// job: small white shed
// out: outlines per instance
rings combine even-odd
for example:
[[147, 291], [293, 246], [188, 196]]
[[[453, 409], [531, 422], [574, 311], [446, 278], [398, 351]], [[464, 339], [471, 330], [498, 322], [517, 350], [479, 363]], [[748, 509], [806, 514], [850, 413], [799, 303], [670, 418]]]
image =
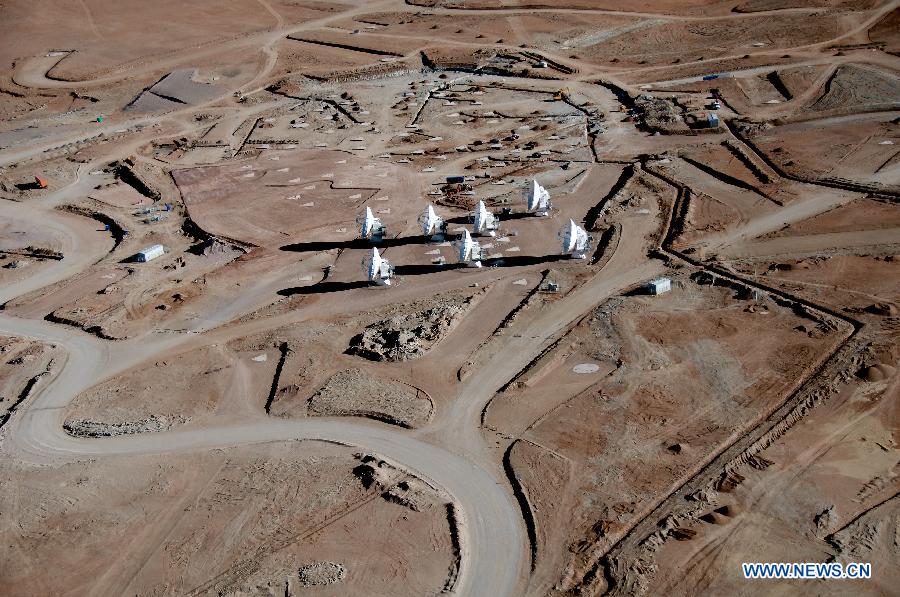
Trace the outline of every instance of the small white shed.
[[145, 248], [136, 254], [136, 261], [141, 262], [147, 262], [165, 254], [165, 249], [163, 245], [159, 244]]
[[671, 279], [666, 277], [662, 277], [650, 281], [648, 284], [648, 289], [651, 294], [657, 295], [671, 291]]

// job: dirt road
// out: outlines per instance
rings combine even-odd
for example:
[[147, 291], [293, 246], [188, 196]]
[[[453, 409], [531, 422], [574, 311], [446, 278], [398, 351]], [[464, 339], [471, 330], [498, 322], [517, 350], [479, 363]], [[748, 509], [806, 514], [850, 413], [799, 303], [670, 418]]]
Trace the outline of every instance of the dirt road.
[[[444, 490], [455, 501], [460, 518], [461, 569], [454, 592], [461, 595], [518, 595], [523, 591], [528, 555], [522, 513], [480, 425], [480, 414], [495, 394], [563, 333], [606, 299], [666, 271], [664, 262], [647, 257], [648, 240], [658, 231], [656, 218], [635, 218], [624, 223], [620, 242], [608, 264], [566, 296], [527, 316], [531, 318], [520, 334], [497, 335], [485, 345], [477, 368], [457, 386], [451, 400], [438, 408], [431, 423], [415, 432], [354, 418], [276, 419], [254, 409], [246, 400], [251, 392], [248, 369], [237, 361], [227, 400], [245, 405], [240, 423], [218, 423], [207, 427], [93, 439], [71, 437], [62, 428], [64, 412], [75, 397], [103, 380], [161, 357], [326, 314], [335, 315], [321, 304], [303, 305], [289, 312], [233, 324], [235, 319], [270, 303], [276, 292], [296, 281], [296, 272], [281, 270], [261, 274], [239, 295], [215, 300], [204, 312], [167, 321], [172, 327], [120, 342], [106, 342], [77, 329], [0, 312], [0, 333], [56, 344], [66, 351], [65, 360], [43, 379], [3, 431], [8, 454], [24, 463], [47, 464], [124, 455], [187, 453], [273, 442], [326, 440], [373, 452]], [[161, 57], [87, 81], [59, 81], [47, 75], [62, 58], [46, 56], [23, 62], [14, 78], [27, 87], [63, 89], [98, 86], [159, 72], [232, 49], [266, 54], [258, 72], [237, 90], [248, 93], [267, 85], [278, 62], [277, 44], [290, 34], [321, 27], [377, 10], [420, 11], [397, 0], [379, 2], [298, 25], [289, 25], [267, 0], [258, 3], [275, 18], [275, 28]], [[28, 203], [1, 202], [4, 216], [44, 228], [66, 255], [60, 262], [48, 262], [32, 276], [0, 290], [0, 304], [83, 272], [112, 249], [113, 239], [93, 220], [56, 211], [57, 206], [86, 195], [102, 175], [85, 174], [93, 165], [85, 164], [70, 186]], [[759, 236], [843, 204], [860, 195], [841, 191], [823, 191], [742, 221], [737, 228], [704, 236], [705, 249], [728, 255], [766, 255], [782, 246], [819, 251], [830, 246], [860, 246], [867, 242], [900, 243], [900, 229], [887, 229], [869, 237], [860, 232], [758, 241]], [[71, 141], [162, 122], [194, 129], [203, 125], [180, 122], [199, 108], [213, 105], [218, 99], [165, 115], [150, 115], [68, 132], [38, 144], [0, 152], [0, 165], [21, 161]], [[783, 14], [812, 14], [822, 9], [790, 9], [699, 18], [623, 11], [551, 10], [557, 12], [634, 16], [667, 20], [728, 20]], [[224, 128], [235, 130], [246, 117], [294, 102], [286, 99], [257, 106], [220, 105]], [[346, 312], [414, 296], [412, 289], [398, 284], [389, 298], [349, 297], [340, 307]], [[116, 571], [93, 590], [124, 593], [132, 580], [127, 572]], [[437, 293], [449, 286], [494, 280], [497, 273], [472, 272], [465, 282], [440, 280], [427, 287]], [[620, 133], [633, 125], [608, 122], [614, 149], [634, 140]], [[876, 22], [899, 2], [886, 3], [862, 24], [837, 39], [845, 38]], [[845, 60], [797, 55], [793, 67]], [[468, 11], [436, 8], [435, 14], [508, 14], [508, 10]], [[161, 133], [147, 130], [128, 138], [127, 147], [135, 147]], [[304, 266], [328, 266], [333, 256], [323, 253], [305, 258]], [[451, 174], [470, 158], [456, 157], [445, 162], [438, 174]], [[573, 80], [573, 86], [598, 74], [588, 65]], [[673, 85], [701, 80], [699, 76], [655, 82], [659, 85]], [[772, 71], [770, 66], [746, 69], [735, 74], [749, 76]], [[617, 106], [611, 94], [597, 102], [610, 109]], [[601, 88], [582, 82], [576, 90], [589, 91]], [[369, 147], [379, 150], [390, 147], [386, 139]], [[654, 71], [650, 68], [614, 73]]]
[[[62, 413], [75, 396], [105, 378], [187, 344], [205, 341], [196, 335], [156, 336], [111, 344], [72, 329], [37, 320], [25, 320], [0, 314], [0, 330], [8, 334], [27, 337], [63, 346], [68, 356], [61, 370], [8, 428], [10, 449], [18, 458], [36, 463], [76, 458], [179, 452], [276, 441], [322, 439], [360, 447], [384, 457], [443, 488], [457, 503], [461, 514], [462, 560], [457, 592], [463, 594], [516, 595], [525, 556], [525, 542], [519, 509], [505, 485], [498, 482], [502, 475], [483, 457], [484, 447], [477, 420], [478, 414], [497, 389], [540, 352], [550, 338], [606, 297], [655, 274], [663, 268], [658, 262], [640, 264], [642, 242], [627, 242], [607, 269], [537, 320], [528, 337], [516, 338], [495, 356], [495, 364], [467, 382], [447, 416], [440, 418], [438, 436], [444, 440], [435, 445], [420, 438], [376, 424], [321, 419], [296, 421], [273, 420], [261, 414], [238, 425], [219, 426], [202, 429], [99, 439], [76, 439], [63, 432]], [[43, 281], [61, 279], [82, 265], [62, 261], [44, 274]], [[239, 313], [233, 308], [228, 308], [222, 323]], [[214, 327], [216, 322], [197, 322], [198, 329]], [[236, 302], [238, 310], [249, 306], [246, 297]], [[73, 236], [89, 234], [86, 230], [72, 231]], [[6, 291], [12, 299], [16, 289]]]
[[377, 424], [320, 419], [297, 421], [274, 420], [265, 417], [244, 424], [203, 429], [99, 439], [76, 439], [64, 433], [61, 417], [65, 407], [77, 393], [93, 385], [97, 379], [140, 362], [181, 342], [182, 338], [159, 339], [148, 348], [145, 342], [111, 346], [84, 334], [41, 321], [27, 321], [0, 314], [0, 328], [6, 333], [59, 344], [67, 350], [68, 356], [62, 370], [9, 429], [10, 450], [20, 458], [35, 463], [77, 458], [180, 452], [280, 441], [316, 439], [336, 442], [375, 452], [442, 488], [457, 501], [462, 518], [461, 527], [464, 536], [461, 572], [457, 592], [464, 595], [475, 595], [485, 591], [493, 595], [513, 595], [517, 592], [524, 540], [517, 507], [508, 493], [491, 474], [467, 460], [446, 450]]
[[0, 306], [14, 298], [78, 274], [103, 257], [113, 248], [113, 240], [108, 232], [103, 230], [99, 223], [80, 216], [69, 214], [52, 209], [43, 209], [10, 201], [0, 200], [0, 209], [9, 220], [36, 223], [55, 238], [64, 257], [52, 267], [46, 268], [13, 284], [0, 288]]

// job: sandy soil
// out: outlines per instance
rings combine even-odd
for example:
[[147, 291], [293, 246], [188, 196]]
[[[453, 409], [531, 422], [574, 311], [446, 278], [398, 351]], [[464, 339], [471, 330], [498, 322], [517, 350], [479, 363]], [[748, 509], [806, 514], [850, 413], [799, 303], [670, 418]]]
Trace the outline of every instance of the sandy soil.
[[900, 227], [900, 208], [895, 204], [879, 201], [869, 198], [864, 198], [852, 202], [812, 218], [787, 227], [775, 233], [766, 236], [766, 238], [858, 231]]
[[[760, 147], [767, 151], [782, 168], [789, 172], [809, 176], [826, 176], [834, 173], [845, 178], [893, 184], [897, 183], [897, 163], [892, 158], [896, 151], [895, 133], [889, 116], [879, 115], [861, 116], [845, 121], [838, 120], [822, 129], [819, 123], [797, 123], [771, 129], [757, 137]], [[809, 144], [809, 130], [816, 130], [817, 144]]]
[[764, 276], [802, 296], [807, 296], [834, 306], [853, 309], [863, 317], [890, 317], [896, 309], [897, 302], [900, 298], [900, 288], [897, 283], [897, 267], [898, 258], [893, 255], [884, 256], [860, 255], [832, 255], [799, 260], [793, 259], [767, 264], [755, 262], [736, 264], [737, 269], [758, 276]]
[[[8, 547], [0, 581], [10, 594], [459, 595], [631, 595], [778, 592], [886, 594], [896, 585], [898, 286], [900, 166], [897, 127], [897, 3], [846, 0], [617, 3], [496, 0], [173, 2], [10, 1], [0, 6], [3, 21], [15, 24], [0, 41], [0, 537]], [[737, 575], [745, 560], [873, 562], [876, 578], [866, 583], [750, 583]], [[459, 243], [481, 201], [498, 220], [494, 233], [473, 237], [482, 250], [480, 265], [459, 262]], [[365, 268], [375, 246], [390, 264], [391, 285], [372, 285]], [[528, 213], [525, 196], [536, 179], [552, 196], [546, 217]], [[571, 222], [589, 235], [585, 259], [572, 259], [563, 245]], [[359, 218], [368, 206], [385, 227], [381, 240], [361, 239]], [[420, 217], [431, 204], [447, 229], [424, 236]], [[674, 281], [671, 293], [649, 295], [646, 282], [663, 275]], [[134, 255], [157, 243], [165, 254], [144, 264]]]
[[[175, 2], [134, 6], [102, 0], [90, 0], [62, 8], [46, 3], [19, 3], [8, 6], [8, 16], [19, 24], [16, 36], [7, 37], [2, 52], [5, 67], [12, 60], [43, 51], [78, 49], [53, 69], [54, 76], [75, 81], [86, 79], [124, 65], [175, 52], [186, 47], [208, 44], [256, 31], [263, 31], [277, 23], [273, 15], [263, 9], [248, 14], [240, 2], [211, 6], [189, 6]], [[287, 2], [278, 6], [278, 11], [285, 18], [298, 22], [322, 16], [331, 8], [321, 2], [317, 8], [309, 8], [302, 2]], [[54, 10], [63, 25], [50, 32], [46, 26], [47, 10]], [[132, 25], [139, 22], [147, 26], [137, 30]], [[130, 41], [126, 44], [121, 43], [126, 35]]]
[[[691, 467], [717, 450], [717, 446], [756, 421], [827, 354], [841, 336], [811, 321], [803, 322], [786, 309], [770, 308], [748, 312], [752, 303], [733, 299], [730, 292], [704, 289], [685, 279], [680, 290], [656, 299], [618, 299], [601, 307], [585, 322], [488, 406], [484, 424], [504, 436], [521, 437], [550, 453], [539, 460], [567, 471], [558, 499], [571, 494], [578, 496], [571, 504], [575, 532], [567, 535], [544, 528], [543, 536], [556, 535], [539, 546], [539, 551], [561, 551], [560, 542], [576, 555], [569, 565], [579, 566], [579, 558], [588, 558], [593, 545], [615, 542], [634, 515], [639, 517], [656, 491], [664, 491], [679, 475], [690, 474]], [[765, 352], [760, 346], [752, 356], [743, 352], [743, 333], [751, 337], [764, 328], [768, 331]], [[690, 378], [692, 402], [670, 398]], [[774, 353], [793, 356], [774, 370], [770, 365]], [[542, 494], [542, 480], [536, 485], [522, 482], [528, 494]], [[586, 365], [596, 365], [593, 373], [578, 373]], [[540, 578], [540, 582], [556, 584], [559, 578]], [[680, 339], [690, 330], [690, 344]], [[542, 515], [553, 517], [552, 508]], [[650, 462], [663, 466], [647, 468]]]
[[[400, 210], [402, 196], [421, 193], [421, 184], [386, 164], [355, 159], [340, 152], [325, 151], [293, 154], [282, 159], [278, 152], [261, 156], [255, 160], [223, 167], [208, 167], [178, 171], [175, 178], [191, 218], [203, 229], [213, 234], [261, 247], [278, 248], [302, 232], [310, 242], [332, 240], [336, 230], [345, 223], [338, 213], [353, 213], [363, 210], [363, 206], [377, 197], [388, 197], [382, 209]], [[352, 240], [354, 229], [348, 227], [341, 236]], [[303, 218], [293, 218], [289, 214], [308, 212]], [[297, 222], [292, 228], [283, 225], [293, 220]], [[255, 201], [247, 201], [248, 195], [252, 195]], [[259, 186], [266, 194], [259, 195]]]
[[[889, 537], [896, 531], [896, 497], [891, 498], [890, 480], [896, 473], [896, 462], [888, 454], [897, 410], [889, 405], [890, 395], [897, 391], [896, 384], [851, 383], [842, 391], [838, 400], [814, 414], [803, 428], [792, 434], [782, 443], [758, 454], [753, 466], [746, 466], [739, 471], [744, 479], [734, 490], [718, 495], [719, 507], [691, 528], [691, 538], [664, 546], [659, 553], [660, 570], [655, 574], [654, 585], [679, 591], [731, 591], [742, 594], [747, 591], [746, 582], [739, 573], [741, 561], [791, 561], [795, 559], [819, 561], [870, 561], [884, 570], [866, 581], [817, 582], [817, 591], [827, 595], [842, 594], [848, 590], [875, 593], [887, 590], [897, 580], [893, 563], [898, 554]], [[768, 581], [771, 590], [790, 592], [805, 590], [803, 581]]]
[[[393, 502], [387, 493], [393, 485], [410, 479], [401, 474], [387, 472], [374, 482], [358, 478], [353, 469], [362, 466], [347, 448], [313, 442], [277, 446], [217, 451], [189, 456], [122, 458], [103, 463], [76, 462], [51, 472], [34, 467], [25, 473], [26, 487], [16, 500], [4, 495], [4, 537], [12, 547], [8, 570], [11, 594], [22, 595], [125, 585], [139, 594], [184, 594], [194, 590], [263, 593], [270, 590], [302, 594], [298, 568], [318, 562], [337, 562], [347, 570], [341, 582], [319, 588], [320, 595], [363, 591], [375, 595], [438, 593], [452, 564], [452, 546], [447, 539], [447, 514], [441, 497], [419, 482], [412, 481], [419, 498], [414, 508]], [[58, 575], [35, 575], [34, 563], [55, 557]], [[389, 575], [372, 575], [372, 571], [390, 569]], [[233, 535], [234, 541], [220, 541], [223, 534]], [[70, 497], [59, 496], [60, 485]], [[10, 467], [4, 464], [4, 476], [8, 478]], [[97, 524], [106, 530], [96, 534]]]

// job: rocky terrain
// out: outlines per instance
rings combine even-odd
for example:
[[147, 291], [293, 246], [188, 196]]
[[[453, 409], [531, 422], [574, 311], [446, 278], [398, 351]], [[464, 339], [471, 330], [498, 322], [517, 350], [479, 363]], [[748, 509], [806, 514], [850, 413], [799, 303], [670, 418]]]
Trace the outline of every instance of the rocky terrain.
[[396, 381], [374, 379], [362, 369], [348, 369], [337, 373], [309, 399], [309, 414], [332, 416], [363, 416], [410, 428], [423, 426], [430, 419], [433, 408], [430, 398], [417, 389]]
[[363, 332], [352, 339], [347, 352], [374, 361], [405, 361], [420, 357], [450, 331], [467, 310], [472, 299], [468, 298], [452, 301], [445, 301], [423, 310], [396, 316], [370, 324]]

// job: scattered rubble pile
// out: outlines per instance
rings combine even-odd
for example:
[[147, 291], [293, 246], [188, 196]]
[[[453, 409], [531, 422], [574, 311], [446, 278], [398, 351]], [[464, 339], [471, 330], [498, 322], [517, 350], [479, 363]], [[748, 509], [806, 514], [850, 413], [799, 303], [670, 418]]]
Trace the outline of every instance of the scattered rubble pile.
[[346, 570], [342, 565], [332, 562], [324, 561], [301, 566], [298, 571], [299, 583], [301, 587], [310, 587], [331, 585], [343, 581], [346, 575]]
[[401, 481], [389, 489], [384, 496], [386, 500], [408, 508], [416, 512], [420, 512], [433, 506], [433, 499], [431, 499], [429, 488], [419, 481], [415, 480], [410, 481]]
[[389, 319], [378, 321], [366, 327], [364, 332], [354, 337], [347, 352], [374, 361], [405, 361], [420, 357], [434, 344], [450, 331], [471, 304], [472, 298], [468, 297], [464, 299], [448, 299], [435, 306], [419, 311], [395, 316]]
[[434, 489], [422, 480], [412, 476], [405, 475], [392, 465], [374, 455], [361, 453], [354, 455], [361, 463], [353, 469], [354, 475], [358, 478], [365, 488], [381, 491], [383, 499], [407, 508], [416, 512], [421, 512], [446, 501], [446, 497], [436, 493]]
[[133, 434], [166, 431], [173, 425], [167, 417], [152, 415], [147, 418], [135, 421], [116, 423], [108, 423], [83, 419], [75, 419], [67, 420], [63, 425], [66, 432], [74, 437], [109, 437]]
[[646, 94], [641, 94], [635, 100], [635, 107], [646, 126], [652, 129], [667, 132], [674, 132], [685, 128], [676, 105], [672, 101], [665, 99], [656, 97]]
[[21, 248], [0, 250], [0, 258], [4, 259], [8, 256], [31, 257], [41, 260], [46, 259], [61, 260], [64, 254], [60, 251], [45, 247], [29, 245]]
[[309, 414], [332, 416], [363, 416], [410, 428], [418, 427], [426, 423], [431, 417], [432, 405], [428, 397], [414, 388], [397, 381], [376, 379], [359, 369], [354, 368], [341, 371], [332, 376], [325, 385], [309, 399]]
[[879, 506], [872, 509], [858, 519], [850, 523], [835, 533], [825, 538], [836, 551], [830, 560], [842, 562], [871, 560], [874, 552], [884, 554], [888, 557], [896, 557], [900, 551], [896, 537], [900, 534], [900, 524], [896, 506], [889, 500]]
[[874, 303], [863, 310], [867, 312], [876, 315], [887, 317], [896, 317], [900, 311], [896, 305], [889, 303]]
[[352, 470], [354, 474], [367, 489], [374, 485], [377, 489], [383, 489], [392, 485], [397, 472], [395, 467], [371, 454], [358, 453], [354, 455], [361, 463]]
[[246, 249], [237, 245], [227, 243], [215, 237], [211, 237], [192, 248], [192, 252], [202, 256], [223, 255], [235, 251], [246, 253]]

